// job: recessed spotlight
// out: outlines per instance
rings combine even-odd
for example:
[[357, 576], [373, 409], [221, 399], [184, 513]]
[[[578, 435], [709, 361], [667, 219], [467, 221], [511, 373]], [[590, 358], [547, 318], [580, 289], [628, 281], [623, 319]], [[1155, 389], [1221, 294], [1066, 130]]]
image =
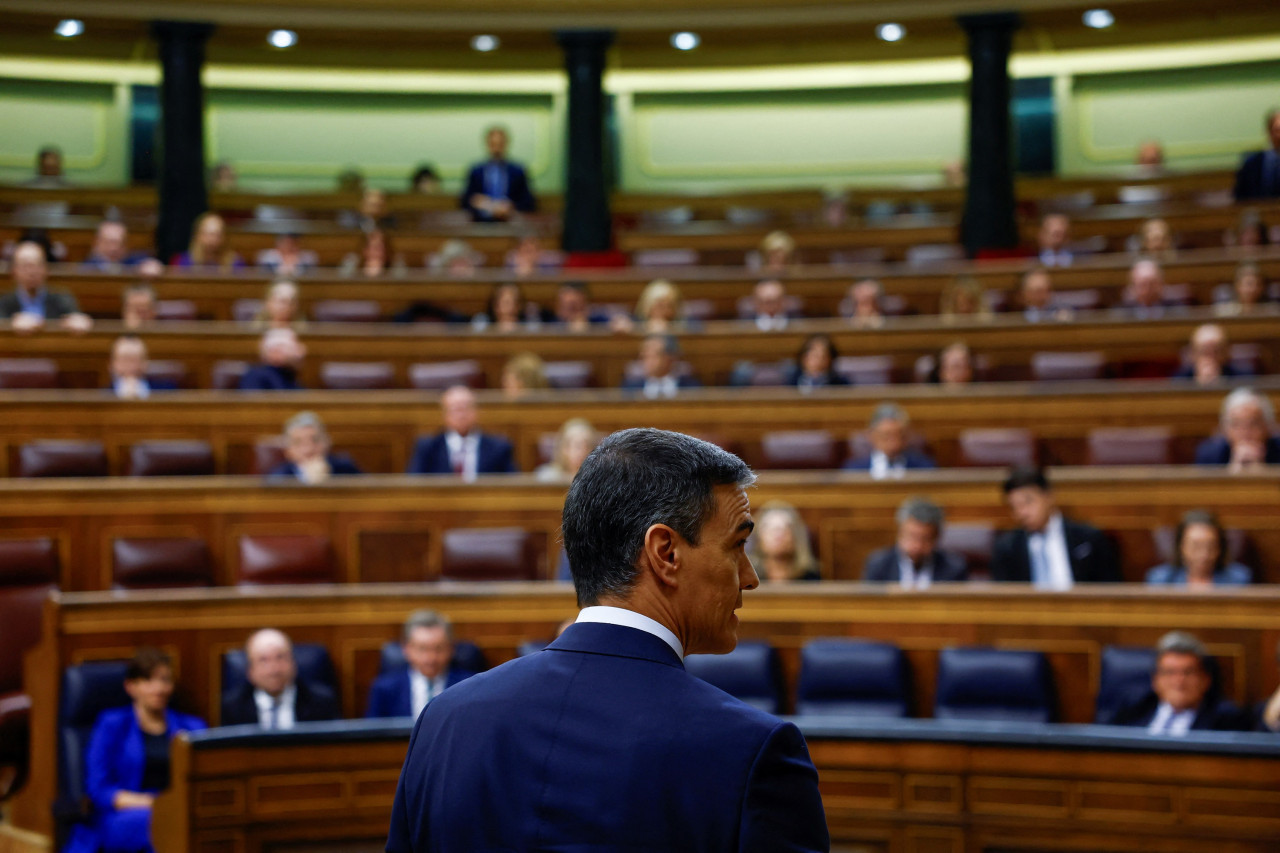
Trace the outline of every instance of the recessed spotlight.
[[671, 45], [678, 50], [687, 51], [695, 49], [700, 45], [700, 36], [695, 33], [686, 31], [673, 34], [670, 39]]
[[471, 46], [474, 50], [482, 52], [490, 52], [496, 50], [500, 45], [500, 39], [494, 35], [482, 34], [473, 37], [471, 40]]
[[267, 41], [274, 47], [281, 49], [291, 48], [296, 45], [298, 39], [295, 31], [284, 29], [278, 29], [270, 32]]
[[1094, 9], [1086, 11], [1083, 15], [1083, 23], [1090, 28], [1102, 29], [1111, 27], [1115, 22], [1114, 16], [1109, 10], [1103, 9]]
[[876, 31], [877, 38], [889, 42], [896, 42], [900, 40], [906, 35], [906, 29], [902, 25], [895, 23], [887, 23], [877, 26]]
[[84, 33], [84, 25], [82, 21], [75, 19], [64, 19], [58, 23], [55, 29], [55, 33], [59, 36], [65, 38], [74, 38]]

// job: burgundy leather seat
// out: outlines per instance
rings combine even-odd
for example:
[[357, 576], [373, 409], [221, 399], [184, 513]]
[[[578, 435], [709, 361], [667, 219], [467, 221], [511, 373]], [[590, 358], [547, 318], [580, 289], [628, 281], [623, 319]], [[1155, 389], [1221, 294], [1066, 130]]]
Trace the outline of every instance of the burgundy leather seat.
[[1091, 429], [1088, 434], [1088, 465], [1168, 465], [1172, 460], [1173, 429], [1169, 427], [1106, 427]]
[[962, 464], [971, 467], [998, 466], [1034, 466], [1036, 457], [1035, 440], [1029, 430], [1020, 428], [973, 428], [960, 431], [958, 438]]
[[146, 378], [153, 383], [160, 382], [168, 384], [178, 388], [184, 388], [189, 387], [189, 372], [187, 367], [183, 362], [175, 360], [152, 360], [147, 363]]
[[179, 299], [161, 300], [156, 301], [155, 320], [160, 321], [176, 321], [189, 322], [198, 320], [198, 312], [196, 303], [192, 300]]
[[838, 441], [829, 431], [821, 430], [770, 431], [761, 436], [761, 468], [790, 470], [805, 469], [833, 469], [838, 467], [839, 460]]
[[113, 587], [120, 589], [173, 588], [180, 587], [208, 587], [214, 584], [210, 553], [202, 539], [173, 537], [169, 538], [125, 538], [112, 540]]
[[220, 360], [213, 365], [211, 379], [211, 387], [215, 390], [234, 390], [238, 388], [240, 380], [249, 368], [248, 362], [232, 360]]
[[462, 528], [445, 531], [443, 539], [442, 579], [464, 581], [523, 581], [540, 579], [542, 567], [534, 537], [523, 528]]
[[301, 535], [265, 535], [261, 536], [242, 536], [239, 541], [239, 563], [237, 569], [237, 584], [243, 586], [287, 584], [330, 583], [335, 582], [335, 570], [329, 537]]
[[285, 439], [281, 436], [276, 435], [261, 438], [255, 442], [252, 473], [260, 475], [268, 474], [286, 461], [285, 450]]
[[1031, 357], [1031, 371], [1033, 379], [1040, 381], [1071, 380], [1094, 380], [1103, 378], [1106, 372], [1106, 363], [1104, 353], [1096, 351], [1087, 352], [1036, 352]]
[[378, 322], [381, 318], [381, 310], [378, 302], [374, 300], [347, 300], [333, 299], [316, 302], [312, 308], [312, 318], [318, 322], [357, 323], [367, 323]]
[[843, 356], [837, 358], [833, 365], [833, 370], [852, 385], [882, 385], [892, 383], [894, 363], [892, 356]]
[[594, 387], [596, 383], [594, 365], [589, 361], [549, 361], [544, 364], [546, 376], [550, 387], [560, 389], [577, 389]]
[[395, 387], [395, 366], [389, 362], [326, 362], [321, 365], [320, 376], [322, 388], [333, 390], [368, 390], [389, 389]]
[[215, 473], [215, 462], [212, 448], [208, 442], [191, 440], [152, 440], [135, 443], [130, 450], [130, 473], [134, 476], [186, 476], [211, 475]]
[[479, 362], [475, 360], [459, 360], [455, 361], [411, 364], [409, 370], [409, 380], [412, 388], [424, 390], [444, 390], [455, 385], [465, 385], [472, 388], [483, 388], [485, 384], [484, 372]]
[[108, 475], [107, 457], [102, 442], [81, 440], [39, 440], [22, 445], [19, 452], [17, 477], [99, 477]]
[[58, 368], [55, 360], [44, 358], [0, 358], [0, 389], [50, 389], [58, 387]]
[[944, 526], [942, 534], [938, 539], [937, 548], [961, 553], [966, 559], [971, 577], [975, 574], [988, 576], [995, 536], [995, 529], [991, 524], [974, 522], [949, 522]]

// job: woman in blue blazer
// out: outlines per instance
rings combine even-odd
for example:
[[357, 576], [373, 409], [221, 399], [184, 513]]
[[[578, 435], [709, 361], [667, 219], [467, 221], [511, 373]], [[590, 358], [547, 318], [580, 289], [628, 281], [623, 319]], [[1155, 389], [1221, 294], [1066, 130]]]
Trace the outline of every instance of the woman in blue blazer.
[[126, 672], [125, 688], [132, 701], [130, 706], [104, 711], [97, 720], [90, 739], [86, 762], [86, 790], [94, 806], [91, 821], [76, 826], [63, 853], [135, 853], [153, 850], [150, 840], [151, 809], [156, 794], [169, 786], [169, 742], [179, 731], [192, 731], [207, 728], [203, 720], [171, 710], [168, 706], [174, 689], [172, 665], [168, 657], [155, 648], [142, 648], [134, 655]]
[[1202, 510], [1191, 510], [1184, 514], [1176, 530], [1173, 561], [1151, 568], [1146, 575], [1146, 584], [1189, 586], [1246, 585], [1252, 581], [1252, 571], [1242, 564], [1228, 561], [1228, 551], [1225, 532], [1213, 514]]

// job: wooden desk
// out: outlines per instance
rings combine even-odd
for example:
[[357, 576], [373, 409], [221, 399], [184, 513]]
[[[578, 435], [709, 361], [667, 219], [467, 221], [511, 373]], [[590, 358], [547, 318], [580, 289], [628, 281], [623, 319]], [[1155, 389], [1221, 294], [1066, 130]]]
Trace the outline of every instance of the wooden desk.
[[[298, 642], [324, 642], [335, 661], [344, 713], [356, 717], [377, 669], [381, 644], [395, 639], [402, 619], [412, 609], [429, 606], [449, 615], [460, 638], [478, 643], [494, 665], [510, 658], [521, 641], [552, 636], [556, 625], [575, 610], [571, 590], [558, 584], [498, 585], [376, 585], [359, 587], [62, 594], [47, 603], [41, 644], [26, 657], [25, 686], [32, 697], [32, 777], [10, 807], [14, 826], [49, 835], [53, 797], [59, 672], [69, 664], [127, 656], [140, 644], [155, 644], [174, 656], [179, 705], [217, 722], [221, 655], [263, 625], [279, 626]], [[1197, 632], [1219, 661], [1227, 694], [1238, 701], [1255, 701], [1271, 693], [1280, 677], [1273, 652], [1280, 637], [1280, 590], [1257, 589], [1197, 595], [1140, 588], [1080, 589], [1064, 595], [988, 586], [935, 589], [921, 595], [848, 584], [779, 586], [747, 593], [742, 616], [742, 637], [768, 639], [779, 651], [787, 684], [794, 689], [801, 647], [813, 637], [857, 636], [894, 641], [906, 651], [912, 667], [916, 708], [931, 709], [938, 651], [946, 646], [982, 644], [1046, 652], [1058, 687], [1059, 718], [1070, 723], [1091, 721], [1102, 647], [1107, 644], [1152, 645], [1163, 632], [1176, 628]], [[861, 761], [845, 747], [820, 754], [819, 766]], [[877, 785], [862, 790], [869, 797], [893, 781], [888, 775], [862, 779]], [[853, 798], [858, 778], [852, 778], [829, 793]], [[1041, 764], [1050, 773], [1067, 772], [1061, 761]], [[1218, 766], [1219, 779], [1246, 780]], [[866, 800], [845, 800], [848, 808], [866, 808]], [[1132, 765], [1117, 765], [1107, 772], [1124, 775]], [[1264, 803], [1245, 806], [1261, 815]]]
[[[1194, 736], [1174, 742], [1089, 728], [1015, 725], [995, 734], [981, 726], [798, 719], [816, 766], [833, 844], [886, 853], [951, 853], [1003, 849], [1092, 849], [1104, 838], [1107, 851], [1200, 851], [1229, 844], [1232, 851], [1271, 851], [1280, 838], [1280, 747], [1266, 735]], [[152, 838], [163, 839], [166, 853], [229, 850], [248, 852], [305, 850], [380, 851], [385, 843], [392, 801], [410, 731], [407, 726], [355, 724], [316, 724], [274, 737], [235, 735], [230, 731], [196, 733], [173, 741], [173, 786], [156, 801]]]

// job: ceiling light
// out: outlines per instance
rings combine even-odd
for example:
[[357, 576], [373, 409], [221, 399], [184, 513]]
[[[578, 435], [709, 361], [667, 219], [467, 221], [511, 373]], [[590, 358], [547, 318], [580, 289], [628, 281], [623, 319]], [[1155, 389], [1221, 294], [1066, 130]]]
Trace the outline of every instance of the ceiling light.
[[64, 38], [73, 38], [81, 35], [84, 31], [84, 25], [82, 21], [75, 19], [64, 19], [58, 23], [55, 29], [56, 34]]
[[475, 36], [471, 40], [471, 46], [474, 50], [482, 52], [490, 52], [497, 49], [500, 45], [500, 39], [493, 35], [484, 34]]
[[876, 29], [876, 36], [882, 40], [889, 42], [896, 42], [902, 39], [906, 33], [905, 27], [896, 23], [887, 23], [879, 25]]
[[696, 49], [700, 44], [700, 36], [692, 32], [679, 32], [671, 35], [670, 42], [673, 47], [679, 50], [686, 51]]
[[270, 32], [268, 36], [268, 41], [272, 46], [282, 49], [290, 48], [296, 45], [298, 39], [296, 34], [293, 30], [278, 29]]
[[1083, 15], [1083, 23], [1090, 28], [1102, 29], [1110, 27], [1114, 24], [1115, 20], [1113, 15], [1109, 10], [1103, 9], [1093, 9], [1086, 11]]

